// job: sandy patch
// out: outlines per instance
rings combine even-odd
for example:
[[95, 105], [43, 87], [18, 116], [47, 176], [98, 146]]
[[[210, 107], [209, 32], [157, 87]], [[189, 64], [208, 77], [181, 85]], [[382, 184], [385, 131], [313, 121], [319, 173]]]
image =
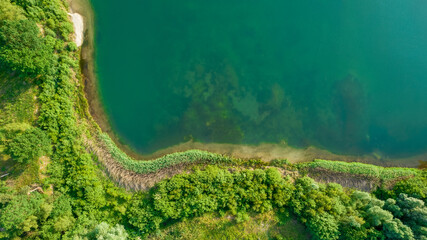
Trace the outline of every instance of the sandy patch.
[[78, 47], [82, 46], [84, 38], [84, 22], [83, 18], [80, 14], [76, 13], [69, 13], [70, 16], [73, 23], [75, 36], [75, 40], [74, 41]]

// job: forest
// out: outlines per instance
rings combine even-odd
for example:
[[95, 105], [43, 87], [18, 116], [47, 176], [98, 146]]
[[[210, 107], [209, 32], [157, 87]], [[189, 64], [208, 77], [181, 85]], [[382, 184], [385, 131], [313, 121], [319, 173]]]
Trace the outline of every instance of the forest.
[[[157, 182], [154, 187], [141, 191], [125, 188], [110, 178], [97, 154], [87, 147], [87, 139], [107, 138], [93, 123], [84, 94], [80, 65], [80, 50], [73, 41], [73, 26], [67, 14], [68, 2], [60, 0], [0, 0], [0, 239], [189, 239], [178, 226], [210, 215], [211, 220], [226, 218], [230, 226], [241, 226], [264, 214], [274, 215], [278, 228], [286, 227], [290, 219], [295, 219], [301, 227], [301, 238], [291, 236], [281, 231], [271, 232], [267, 229], [264, 238], [258, 233], [249, 233], [236, 236], [226, 230], [217, 235], [215, 226], [198, 238], [251, 239], [341, 239], [427, 239], [427, 175], [423, 169], [384, 168], [366, 164], [352, 164], [329, 161], [317, 161], [310, 163], [292, 164], [285, 160], [266, 162], [258, 160], [243, 160], [194, 150], [189, 152], [169, 155], [153, 161], [139, 162], [132, 160], [111, 146], [112, 155], [120, 165], [136, 174], [147, 174], [170, 168], [186, 167], [187, 171]], [[377, 179], [378, 184], [370, 192], [344, 187], [338, 183], [319, 183], [311, 172], [322, 168], [330, 173], [338, 172], [369, 179]]]

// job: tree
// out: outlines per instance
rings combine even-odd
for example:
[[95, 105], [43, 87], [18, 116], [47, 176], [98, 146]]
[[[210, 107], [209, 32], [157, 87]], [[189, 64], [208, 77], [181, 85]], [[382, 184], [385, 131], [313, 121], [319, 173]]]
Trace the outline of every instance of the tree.
[[404, 193], [411, 197], [414, 197], [425, 201], [427, 198], [427, 177], [425, 171], [424, 172], [421, 176], [414, 177], [409, 179], [403, 180], [395, 184], [393, 188], [389, 191], [386, 191], [386, 198], [396, 198], [402, 193]]
[[339, 238], [339, 226], [337, 220], [331, 215], [324, 212], [323, 213], [315, 215], [307, 224], [312, 231], [316, 239], [329, 240], [334, 240]]
[[414, 239], [414, 235], [412, 231], [409, 227], [405, 225], [398, 219], [394, 219], [392, 220], [388, 220], [384, 222], [383, 226], [383, 230], [384, 234], [387, 238], [387, 239], [406, 240], [412, 240]]
[[393, 215], [388, 211], [385, 210], [378, 206], [373, 206], [366, 211], [366, 219], [369, 224], [374, 227], [380, 226], [381, 225], [386, 221], [392, 220], [393, 219]]
[[9, 145], [9, 149], [8, 150], [12, 157], [14, 159], [19, 162], [24, 163], [31, 161], [43, 155], [51, 153], [51, 144], [50, 140], [46, 134], [41, 130], [37, 128], [32, 128], [16, 136]]
[[101, 222], [101, 223], [97, 225], [92, 233], [90, 234], [92, 238], [90, 239], [103, 240], [126, 240], [128, 235], [123, 226], [119, 224], [117, 224], [113, 227], [108, 224], [104, 222]]
[[29, 75], [36, 75], [44, 72], [49, 65], [52, 65], [53, 56], [54, 56], [52, 48], [48, 46], [40, 35], [40, 31], [35, 22], [28, 20], [19, 20], [17, 21], [5, 20], [0, 28], [0, 65], [7, 67], [13, 71], [17, 71]]
[[75, 220], [72, 216], [62, 216], [58, 218], [57, 218], [53, 226], [54, 230], [57, 232], [64, 232], [70, 229], [72, 226]]
[[4, 229], [7, 235], [5, 236], [0, 233], [0, 237], [6, 237], [7, 239], [11, 239], [15, 236], [19, 236], [25, 232], [27, 232], [38, 227], [37, 222], [37, 217], [36, 217], [39, 213], [40, 207], [44, 200], [40, 194], [36, 193], [29, 196], [25, 195], [19, 195], [13, 198], [5, 207], [0, 210], [0, 228]]
[[394, 210], [393, 214], [401, 219], [404, 224], [410, 227], [417, 238], [419, 239], [423, 236], [427, 236], [427, 208], [423, 200], [411, 197], [406, 194], [401, 193], [395, 202], [397, 204], [389, 206], [389, 208]]
[[20, 20], [25, 19], [24, 15], [24, 11], [19, 7], [11, 3], [10, 0], [0, 0], [0, 26], [2, 25], [2, 21], [7, 20]]
[[340, 230], [341, 234], [340, 239], [364, 240], [367, 239], [368, 234], [368, 230], [362, 225], [366, 222], [361, 217], [355, 216], [344, 216], [340, 221]]

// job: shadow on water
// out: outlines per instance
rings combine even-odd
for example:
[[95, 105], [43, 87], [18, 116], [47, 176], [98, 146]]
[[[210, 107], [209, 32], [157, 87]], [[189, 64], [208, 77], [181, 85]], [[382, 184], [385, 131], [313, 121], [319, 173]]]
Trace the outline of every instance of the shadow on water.
[[338, 146], [340, 151], [351, 153], [370, 152], [369, 146], [367, 146], [366, 139], [367, 126], [368, 118], [367, 120], [366, 94], [360, 81], [354, 76], [350, 75], [343, 79], [344, 80], [337, 81], [334, 87], [332, 100], [333, 102], [333, 110], [336, 120], [336, 124], [334, 127], [333, 135], [331, 135], [331, 142], [327, 145], [334, 146]]

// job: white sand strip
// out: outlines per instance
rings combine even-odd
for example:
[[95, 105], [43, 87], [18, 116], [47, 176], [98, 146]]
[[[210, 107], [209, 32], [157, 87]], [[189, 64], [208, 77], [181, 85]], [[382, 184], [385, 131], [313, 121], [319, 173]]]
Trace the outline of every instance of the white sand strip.
[[75, 40], [74, 40], [78, 48], [79, 47], [83, 44], [84, 36], [83, 38], [84, 28], [84, 23], [83, 18], [80, 14], [76, 13], [69, 13], [70, 17], [71, 16], [74, 28], [75, 36]]

